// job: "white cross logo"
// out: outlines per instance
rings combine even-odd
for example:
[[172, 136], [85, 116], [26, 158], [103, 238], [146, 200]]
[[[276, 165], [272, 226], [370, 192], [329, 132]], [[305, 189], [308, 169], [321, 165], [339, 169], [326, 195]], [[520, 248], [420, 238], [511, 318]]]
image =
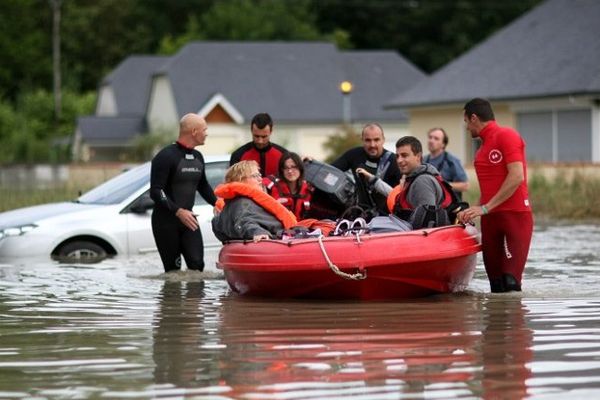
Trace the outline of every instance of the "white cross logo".
[[498, 150], [496, 149], [494, 149], [490, 151], [489, 156], [489, 160], [491, 163], [496, 164], [502, 161], [503, 157], [502, 153]]

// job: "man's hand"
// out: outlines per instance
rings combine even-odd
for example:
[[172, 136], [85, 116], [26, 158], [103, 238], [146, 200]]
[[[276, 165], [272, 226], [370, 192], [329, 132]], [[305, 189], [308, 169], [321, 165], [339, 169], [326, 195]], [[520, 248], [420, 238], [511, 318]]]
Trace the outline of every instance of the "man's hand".
[[374, 175], [370, 173], [363, 168], [360, 167], [356, 169], [356, 173], [360, 175], [365, 178], [366, 178], [367, 181], [372, 181], [370, 180], [374, 178]]
[[258, 235], [254, 235], [253, 240], [255, 243], [258, 242], [262, 240], [266, 240], [270, 239], [269, 235], [265, 234], [256, 234]]
[[457, 214], [457, 217], [462, 224], [472, 223], [473, 219], [477, 217], [479, 217], [485, 214], [483, 210], [482, 206], [473, 206], [461, 211]]
[[180, 208], [179, 208], [175, 214], [183, 224], [191, 230], [194, 231], [198, 229], [199, 228], [199, 224], [196, 218], [196, 215], [191, 211], [186, 209]]

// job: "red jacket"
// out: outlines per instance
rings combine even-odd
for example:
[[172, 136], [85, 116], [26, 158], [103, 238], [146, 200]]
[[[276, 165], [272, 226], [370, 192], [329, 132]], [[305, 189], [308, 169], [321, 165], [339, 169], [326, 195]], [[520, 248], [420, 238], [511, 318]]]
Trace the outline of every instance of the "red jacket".
[[299, 192], [294, 194], [290, 190], [288, 185], [284, 181], [277, 177], [271, 175], [263, 179], [263, 183], [272, 197], [276, 199], [296, 216], [299, 220], [305, 218], [307, 210], [310, 210], [312, 195], [314, 188], [305, 181], [302, 182]]

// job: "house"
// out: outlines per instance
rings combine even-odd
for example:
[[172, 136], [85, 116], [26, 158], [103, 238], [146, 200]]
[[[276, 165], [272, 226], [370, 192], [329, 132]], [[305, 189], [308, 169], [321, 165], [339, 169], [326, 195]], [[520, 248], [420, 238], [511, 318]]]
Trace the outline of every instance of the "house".
[[147, 129], [145, 111], [151, 83], [151, 75], [170, 57], [160, 56], [152, 56], [136, 55], [129, 57], [121, 63], [109, 74], [104, 78], [99, 87], [95, 115], [79, 117], [73, 141], [74, 160], [118, 160], [126, 158], [128, 149], [136, 136], [145, 133]]
[[449, 150], [467, 162], [472, 161], [474, 145], [465, 132], [462, 111], [465, 103], [473, 97], [484, 97], [491, 101], [499, 123], [517, 128], [527, 142], [527, 158], [534, 162], [600, 162], [600, 39], [600, 2], [596, 0], [548, 0], [513, 22], [480, 44], [406, 91], [399, 93], [389, 106], [393, 109], [406, 109], [409, 114], [409, 132], [423, 139], [430, 126], [443, 126], [450, 136]]
[[[268, 112], [274, 119], [273, 141], [300, 153], [309, 154], [320, 160], [325, 154], [322, 145], [330, 136], [339, 133], [344, 120], [344, 107], [348, 107], [352, 125], [358, 129], [367, 122], [376, 121], [382, 124], [390, 144], [406, 133], [407, 116], [403, 109], [384, 109], [384, 104], [394, 95], [407, 89], [425, 77], [424, 73], [394, 51], [340, 51], [332, 43], [314, 42], [261, 42], [204, 41], [190, 43], [171, 57], [130, 56], [102, 81], [95, 115], [80, 117], [75, 137], [74, 158], [80, 160], [105, 160], [125, 157], [133, 139], [151, 133], [176, 137], [179, 119], [188, 112], [194, 112], [206, 118], [209, 125], [209, 136], [201, 151], [206, 155], [228, 153], [251, 139], [249, 124], [255, 113]], [[342, 81], [350, 81], [354, 87], [350, 94], [342, 94], [339, 87]]]

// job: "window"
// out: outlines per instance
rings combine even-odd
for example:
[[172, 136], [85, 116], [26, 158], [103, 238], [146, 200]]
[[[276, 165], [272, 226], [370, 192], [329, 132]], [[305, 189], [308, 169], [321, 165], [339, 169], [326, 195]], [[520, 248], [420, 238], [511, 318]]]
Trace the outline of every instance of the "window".
[[526, 143], [526, 155], [528, 160], [536, 162], [553, 161], [553, 140], [552, 117], [552, 112], [538, 112], [534, 113], [523, 113], [518, 115], [518, 129]]
[[527, 159], [531, 161], [546, 162], [569, 162], [592, 161], [592, 153], [591, 110], [570, 110], [539, 112], [525, 112], [517, 114], [518, 129], [526, 142]]
[[[206, 163], [206, 173], [207, 179], [211, 187], [214, 189], [216, 186], [224, 181], [225, 172], [229, 166], [229, 161], [224, 161], [222, 162], [216, 162]], [[195, 205], [200, 205], [207, 204], [205, 200], [196, 191]]]

